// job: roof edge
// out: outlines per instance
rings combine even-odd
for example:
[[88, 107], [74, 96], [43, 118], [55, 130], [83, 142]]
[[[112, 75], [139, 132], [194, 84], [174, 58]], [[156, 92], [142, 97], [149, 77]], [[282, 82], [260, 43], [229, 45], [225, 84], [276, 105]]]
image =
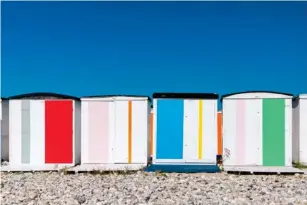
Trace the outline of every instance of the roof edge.
[[300, 95], [296, 96], [296, 98], [305, 99], [307, 99], [307, 94], [298, 94]]
[[229, 97], [235, 95], [241, 94], [254, 93], [266, 93], [279, 94], [288, 96], [293, 98], [294, 96], [293, 94], [280, 92], [272, 91], [265, 91], [257, 90], [259, 91], [255, 90], [257, 91], [246, 91], [231, 93], [222, 95], [220, 100], [222, 101], [224, 98]]
[[20, 99], [30, 97], [42, 96], [51, 97], [57, 97], [63, 99], [67, 99], [80, 100], [80, 98], [73, 96], [62, 94], [55, 93], [49, 92], [34, 92], [32, 93], [27, 93], [23, 94], [15, 95], [8, 97], [9, 100]]
[[83, 96], [79, 97], [82, 99], [83, 98], [103, 98], [118, 97], [127, 97], [142, 98], [147, 98], [150, 102], [151, 100], [152, 99], [148, 96], [144, 95], [93, 95], [91, 96]]
[[216, 93], [153, 93], [153, 98], [169, 98], [186, 99], [218, 99], [219, 97], [220, 96]]

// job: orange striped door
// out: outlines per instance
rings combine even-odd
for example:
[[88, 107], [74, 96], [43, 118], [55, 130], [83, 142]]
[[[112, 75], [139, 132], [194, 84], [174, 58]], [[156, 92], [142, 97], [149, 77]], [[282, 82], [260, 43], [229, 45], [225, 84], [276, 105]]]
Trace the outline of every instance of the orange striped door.
[[222, 155], [223, 154], [222, 151], [222, 113], [220, 112], [218, 112], [217, 119], [218, 123], [217, 121], [218, 125], [218, 155]]
[[150, 156], [152, 156], [153, 152], [153, 113], [150, 113]]

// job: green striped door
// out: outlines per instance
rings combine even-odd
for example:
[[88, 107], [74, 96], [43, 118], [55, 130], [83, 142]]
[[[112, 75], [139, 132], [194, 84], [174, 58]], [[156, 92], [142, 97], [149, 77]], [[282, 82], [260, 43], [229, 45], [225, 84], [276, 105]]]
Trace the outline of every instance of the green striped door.
[[285, 99], [263, 99], [262, 107], [263, 111], [262, 122], [262, 137], [263, 141], [262, 142], [263, 166], [285, 166]]

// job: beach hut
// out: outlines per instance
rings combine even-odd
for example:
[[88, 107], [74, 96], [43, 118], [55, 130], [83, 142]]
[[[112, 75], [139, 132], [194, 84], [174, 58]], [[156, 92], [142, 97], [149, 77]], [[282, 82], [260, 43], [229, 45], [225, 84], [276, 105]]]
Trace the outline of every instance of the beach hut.
[[293, 162], [298, 163], [305, 165], [307, 165], [307, 128], [306, 124], [307, 120], [307, 94], [302, 94], [295, 98], [295, 99], [293, 103], [293, 152]]
[[0, 131], [1, 135], [0, 146], [0, 151], [1, 161], [8, 161], [9, 155], [9, 106], [8, 99], [6, 98], [1, 98], [0, 101], [1, 105], [0, 106], [0, 114], [1, 124]]
[[239, 168], [243, 171], [250, 165], [252, 170], [257, 171], [256, 167], [283, 167], [292, 166], [292, 103], [293, 95], [284, 93], [260, 91], [251, 91], [249, 92], [234, 93], [222, 96], [223, 128], [223, 159], [225, 167], [228, 166], [230, 172], [232, 167]]
[[154, 93], [153, 96], [154, 119], [153, 130], [153, 164], [170, 165], [216, 165], [218, 152], [217, 147], [217, 103], [218, 95], [214, 93]]
[[9, 122], [9, 142], [9, 163], [8, 170], [17, 170], [24, 171], [31, 170], [35, 171], [44, 170], [52, 170], [72, 166], [80, 162], [81, 120], [81, 104], [79, 98], [70, 96], [52, 93], [30, 93], [9, 97]]
[[84, 170], [107, 170], [138, 169], [146, 166], [149, 159], [149, 154], [150, 100], [149, 96], [113, 95], [115, 96], [110, 95], [106, 96], [89, 96], [81, 98], [82, 110], [82, 151], [81, 164], [78, 168], [79, 171]]

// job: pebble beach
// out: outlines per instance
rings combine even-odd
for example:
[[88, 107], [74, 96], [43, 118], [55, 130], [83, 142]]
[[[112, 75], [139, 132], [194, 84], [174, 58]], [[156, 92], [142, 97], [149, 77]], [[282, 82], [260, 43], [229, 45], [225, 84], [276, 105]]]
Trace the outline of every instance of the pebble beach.
[[163, 205], [174, 204], [178, 205], [195, 204], [268, 204], [307, 204], [307, 175], [300, 174], [292, 175], [238, 175], [222, 173], [209, 174], [207, 173], [187, 174], [171, 173], [167, 174], [161, 173], [151, 173], [141, 172], [125, 174], [111, 173], [107, 174], [97, 173], [96, 174], [86, 173], [70, 174], [55, 172], [15, 173], [7, 173], [1, 172], [1, 205], [44, 205], [42, 204], [58, 205], [62, 204], [75, 205], [81, 204], [88, 205], [116, 204], [120, 205], [125, 204], [152, 204]]

